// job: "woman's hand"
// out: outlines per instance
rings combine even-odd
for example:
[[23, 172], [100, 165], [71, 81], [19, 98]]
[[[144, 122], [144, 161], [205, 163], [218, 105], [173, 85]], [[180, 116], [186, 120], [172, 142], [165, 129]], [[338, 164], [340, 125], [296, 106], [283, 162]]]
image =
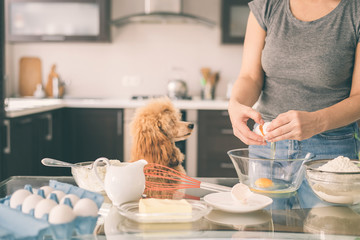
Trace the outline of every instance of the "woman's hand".
[[251, 118], [258, 124], [265, 124], [260, 114], [256, 111], [250, 107], [241, 104], [235, 101], [230, 101], [228, 110], [233, 129], [234, 135], [240, 139], [243, 142], [248, 145], [267, 145], [263, 137], [251, 131], [247, 125], [247, 121]]
[[267, 132], [268, 132], [265, 136], [266, 141], [273, 142], [284, 140], [302, 140], [307, 139], [321, 132], [317, 126], [319, 122], [316, 113], [312, 112], [298, 111], [293, 110], [280, 114], [271, 122], [267, 128]]

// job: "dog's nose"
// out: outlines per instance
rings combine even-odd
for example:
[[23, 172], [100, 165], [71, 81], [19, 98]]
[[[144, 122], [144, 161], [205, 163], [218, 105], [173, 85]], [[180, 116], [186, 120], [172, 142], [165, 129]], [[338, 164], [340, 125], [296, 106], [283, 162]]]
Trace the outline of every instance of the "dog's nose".
[[192, 123], [188, 124], [188, 128], [191, 129], [195, 128], [194, 127], [194, 125], [195, 124]]

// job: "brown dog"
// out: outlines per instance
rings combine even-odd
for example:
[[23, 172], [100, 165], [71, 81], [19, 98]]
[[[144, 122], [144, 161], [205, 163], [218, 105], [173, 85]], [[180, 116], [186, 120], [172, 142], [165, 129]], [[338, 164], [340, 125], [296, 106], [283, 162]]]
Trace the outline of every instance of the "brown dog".
[[148, 161], [148, 163], [155, 163], [164, 165], [182, 173], [186, 173], [182, 165], [181, 165], [184, 159], [184, 156], [174, 143], [177, 141], [184, 140], [190, 136], [194, 127], [194, 124], [189, 122], [181, 121], [181, 114], [179, 110], [175, 108], [169, 98], [158, 98], [150, 101], [147, 105], [136, 110], [136, 112], [131, 124], [132, 143], [131, 156], [131, 161], [136, 161], [140, 159], [144, 159]]

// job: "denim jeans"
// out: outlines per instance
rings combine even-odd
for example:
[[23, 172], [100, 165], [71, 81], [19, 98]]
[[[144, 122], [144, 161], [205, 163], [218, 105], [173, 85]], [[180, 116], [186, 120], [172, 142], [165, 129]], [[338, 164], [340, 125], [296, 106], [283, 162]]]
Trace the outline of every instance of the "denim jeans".
[[[276, 142], [276, 151], [281, 149], [290, 151], [293, 150], [300, 150], [303, 152], [309, 152], [313, 154], [312, 160], [321, 159], [333, 159], [339, 156], [343, 156], [352, 159], [358, 159], [358, 154], [360, 145], [357, 136], [359, 136], [359, 128], [356, 122], [342, 128], [340, 128], [324, 132], [302, 141], [292, 140], [285, 140]], [[302, 208], [310, 208], [316, 205], [331, 205], [320, 200], [312, 191], [308, 183], [304, 178], [297, 194], [299, 203]], [[265, 146], [253, 145], [249, 146], [250, 151], [253, 150], [266, 148], [270, 148], [270, 142]], [[281, 199], [279, 203], [274, 205], [278, 208], [282, 208]], [[276, 203], [275, 199], [274, 203]]]

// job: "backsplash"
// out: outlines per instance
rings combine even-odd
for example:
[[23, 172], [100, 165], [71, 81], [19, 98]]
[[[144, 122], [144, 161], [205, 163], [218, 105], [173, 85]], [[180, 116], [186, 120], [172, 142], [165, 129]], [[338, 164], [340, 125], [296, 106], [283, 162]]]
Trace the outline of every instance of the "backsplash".
[[[241, 64], [242, 45], [223, 45], [220, 38], [221, 32], [219, 23], [214, 29], [200, 25], [180, 24], [130, 24], [120, 28], [112, 27], [112, 43], [34, 43], [6, 44], [6, 67], [7, 71], [6, 90], [6, 97], [18, 95], [19, 63], [20, 58], [25, 56], [32, 57], [39, 57], [42, 62], [42, 68], [43, 84], [45, 85], [52, 65], [56, 64], [59, 75], [67, 83], [65, 97], [92, 97], [129, 98], [133, 95], [161, 95], [167, 93], [167, 83], [173, 76], [172, 68], [181, 68], [183, 72], [183, 79], [187, 84], [190, 96], [200, 96], [201, 88], [201, 67], [207, 67], [220, 72], [220, 79], [216, 92], [216, 97], [225, 99], [227, 83], [235, 80], [239, 72]], [[220, 1], [216, 0], [218, 12], [220, 10]]]

